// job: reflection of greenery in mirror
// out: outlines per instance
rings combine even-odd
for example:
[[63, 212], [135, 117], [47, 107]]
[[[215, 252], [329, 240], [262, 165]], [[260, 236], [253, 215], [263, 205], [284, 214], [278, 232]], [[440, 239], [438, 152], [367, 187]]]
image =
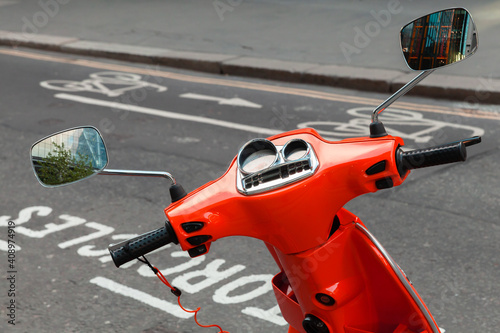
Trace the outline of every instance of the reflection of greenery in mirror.
[[409, 67], [414, 70], [426, 70], [435, 68], [450, 64], [464, 59], [473, 54], [477, 48], [477, 31], [470, 15], [464, 8], [455, 8], [434, 13], [420, 18], [414, 21], [403, 28], [401, 32], [401, 45], [405, 59]]
[[83, 155], [79, 153], [77, 156], [73, 156], [71, 150], [66, 150], [64, 144], [59, 145], [53, 141], [54, 148], [52, 152], [49, 152], [45, 158], [39, 162], [40, 167], [37, 170], [38, 178], [44, 183], [51, 186], [69, 183], [85, 178], [93, 174], [92, 162], [89, 160], [89, 156]]
[[96, 129], [88, 127], [71, 130], [57, 134], [47, 138], [35, 144], [32, 149], [32, 162], [35, 173], [42, 184], [49, 186], [56, 186], [71, 183], [88, 177], [103, 169], [107, 163], [107, 156], [103, 141]]

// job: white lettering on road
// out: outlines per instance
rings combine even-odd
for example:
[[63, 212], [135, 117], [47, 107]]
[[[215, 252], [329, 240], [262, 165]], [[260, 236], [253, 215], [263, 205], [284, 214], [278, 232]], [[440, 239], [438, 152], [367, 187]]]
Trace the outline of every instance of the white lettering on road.
[[[8, 252], [9, 250], [9, 243], [7, 241], [1, 240], [0, 241], [0, 251]], [[21, 247], [19, 245], [15, 244], [14, 243], [14, 248], [16, 252], [21, 250]]]
[[288, 324], [287, 323], [284, 318], [280, 315], [281, 313], [278, 304], [270, 309], [266, 310], [261, 309], [256, 307], [247, 307], [240, 311], [244, 314], [257, 318], [265, 320], [280, 326], [284, 326]]
[[[45, 206], [34, 206], [30, 207], [23, 208], [19, 213], [18, 218], [14, 220], [16, 226], [21, 225], [29, 221], [34, 213], [38, 216], [44, 217], [49, 215], [52, 211], [52, 208]], [[7, 227], [8, 223], [12, 216], [0, 216], [0, 227]]]
[[86, 220], [81, 218], [68, 215], [64, 214], [59, 216], [59, 218], [67, 222], [60, 224], [50, 223], [46, 224], [44, 230], [34, 230], [21, 226], [16, 228], [18, 233], [29, 237], [36, 238], [42, 238], [49, 234], [61, 231], [70, 228], [83, 224], [87, 222]]
[[[206, 258], [205, 256], [198, 256], [200, 257], [193, 258], [177, 266], [171, 267], [172, 268], [161, 269], [162, 275], [167, 276], [173, 274], [182, 272], [188, 269], [198, 265], [202, 263]], [[137, 271], [141, 276], [148, 277], [152, 277], [156, 276], [152, 270], [146, 265], [141, 265]], [[178, 257], [183, 257], [190, 258], [187, 252], [181, 251], [176, 251], [171, 253], [171, 256], [175, 258]]]
[[79, 237], [62, 243], [58, 244], [59, 247], [63, 249], [77, 244], [84, 243], [97, 238], [110, 234], [114, 232], [114, 228], [95, 222], [89, 222], [84, 225], [98, 231], [88, 235]]
[[[184, 291], [191, 293], [196, 293], [229, 277], [246, 268], [242, 265], [235, 265], [224, 271], [218, 271], [218, 268], [226, 262], [222, 259], [215, 259], [202, 270], [192, 271], [176, 277], [172, 282], [172, 284]], [[193, 284], [189, 282], [192, 279], [199, 280], [198, 277], [205, 277], [205, 279]]]
[[[108, 249], [94, 250], [95, 245], [84, 245], [77, 250], [77, 253], [82, 256], [89, 257], [102, 257], [98, 259], [103, 263], [112, 261], [111, 257]], [[138, 234], [118, 234], [111, 237], [114, 240], [121, 240], [130, 239], [138, 236]]]
[[[186, 258], [186, 260], [177, 265], [163, 270], [164, 275], [169, 275], [186, 272], [173, 280], [173, 284], [190, 293], [197, 293], [225, 280], [245, 269], [244, 265], [234, 265], [224, 270], [219, 269], [226, 261], [222, 259], [216, 259], [209, 263], [204, 269], [194, 271], [190, 270], [206, 261], [205, 256], [189, 259], [187, 253], [182, 251], [175, 251], [169, 254], [174, 258]], [[94, 257], [104, 264], [112, 260], [107, 249], [98, 249], [93, 245], [84, 243], [109, 235], [114, 232], [114, 228], [95, 222], [87, 222], [84, 218], [63, 214], [58, 217], [65, 222], [59, 224], [53, 223], [44, 224], [45, 229], [39, 230], [33, 230], [23, 226], [16, 227], [16, 231], [26, 236], [34, 238], [42, 238], [50, 234], [83, 225], [97, 231], [58, 244], [58, 248], [65, 248], [76, 245], [83, 244], [77, 250], [78, 255], [86, 257]], [[218, 287], [212, 298], [216, 301], [223, 304], [237, 304], [252, 300], [269, 292], [272, 288], [270, 283], [272, 275], [263, 274], [244, 276]], [[187, 318], [192, 315], [183, 311], [177, 305], [148, 294], [142, 291], [126, 286], [103, 277], [95, 277], [90, 282], [117, 294], [131, 298], [180, 318]], [[0, 216], [0, 226], [7, 226], [10, 220], [22, 225], [26, 223], [36, 216], [45, 217], [52, 213], [52, 208], [45, 206], [33, 206], [22, 209], [15, 220], [10, 216]], [[279, 316], [279, 308], [266, 310], [255, 307], [246, 307], [241, 313], [279, 325], [285, 325], [283, 318]], [[255, 289], [231, 296], [237, 289], [255, 282], [260, 283]], [[153, 277], [154, 275], [148, 266], [142, 266], [136, 271], [142, 276]], [[117, 234], [110, 237], [114, 240], [119, 240], [133, 238], [137, 234]], [[7, 251], [7, 245], [0, 239], [0, 251]], [[137, 261], [132, 261], [120, 267], [125, 269], [137, 263]], [[159, 249], [155, 250], [151, 254], [170, 248], [170, 244]]]

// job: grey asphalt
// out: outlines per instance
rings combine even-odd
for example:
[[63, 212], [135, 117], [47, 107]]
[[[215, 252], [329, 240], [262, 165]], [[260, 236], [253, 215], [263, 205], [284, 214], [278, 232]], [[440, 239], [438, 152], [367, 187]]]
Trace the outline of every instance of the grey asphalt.
[[[176, 301], [156, 278], [140, 275], [138, 262], [123, 270], [99, 259], [114, 236], [144, 232], [161, 226], [164, 221], [163, 209], [168, 202], [168, 182], [159, 179], [99, 177], [67, 187], [47, 189], [38, 185], [28, 162], [28, 150], [32, 143], [49, 133], [83, 124], [96, 126], [103, 132], [110, 155], [110, 168], [170, 171], [188, 192], [222, 175], [242, 144], [259, 134], [191, 121], [177, 120], [57, 98], [58, 93], [39, 84], [44, 81], [58, 79], [77, 81], [118, 65], [125, 72], [142, 69], [148, 74], [150, 66], [37, 51], [16, 53], [3, 46], [0, 50], [0, 87], [2, 102], [0, 113], [0, 220], [15, 219], [24, 211], [26, 223], [19, 221], [15, 241], [23, 249], [16, 254], [18, 312], [16, 328], [7, 323], [7, 306], [0, 306], [0, 332], [94, 332], [195, 333], [202, 332], [191, 319], [182, 320], [162, 310], [108, 290], [90, 281], [102, 277], [170, 302]], [[497, 166], [500, 160], [498, 120], [428, 112], [423, 109], [450, 107], [450, 102], [406, 96], [404, 106], [416, 111], [410, 113], [431, 123], [409, 128], [407, 122], [389, 124], [391, 113], [382, 114], [388, 129], [405, 135], [406, 147], [421, 147], [471, 136], [471, 126], [484, 129], [483, 143], [468, 149], [468, 162], [414, 171], [402, 186], [357, 198], [347, 205], [369, 228], [408, 275], [440, 325], [448, 332], [498, 332], [500, 303], [499, 274], [500, 230], [498, 219], [500, 200]], [[242, 78], [221, 80], [217, 75], [159, 68], [155, 76], [144, 76], [144, 80], [167, 87], [166, 91], [138, 88], [118, 97], [107, 96], [94, 91], [72, 91], [73, 95], [109, 102], [136, 104], [143, 107], [279, 130], [290, 130], [307, 121], [321, 122], [317, 129], [334, 131], [332, 120], [341, 125], [356, 119], [348, 111], [366, 104], [383, 98], [386, 94], [292, 84], [275, 87], [281, 92], [241, 88], [241, 84], [274, 86], [268, 81]], [[201, 323], [218, 323], [230, 333], [281, 333], [287, 328], [242, 313], [247, 306], [268, 310], [277, 305], [272, 291], [251, 300], [232, 304], [217, 303], [213, 297], [220, 288], [248, 275], [277, 273], [278, 269], [260, 240], [240, 237], [220, 239], [213, 244], [204, 262], [169, 276], [170, 282], [191, 281], [185, 274], [203, 269], [217, 260], [226, 260], [220, 271], [244, 264], [245, 269], [196, 293], [186, 292], [183, 304], [189, 307], [202, 306]], [[27, 235], [26, 230], [41, 230], [67, 222], [62, 217], [68, 215], [114, 229], [114, 233], [64, 248], [58, 245], [93, 233], [95, 229], [84, 224], [35, 238]], [[262, 104], [262, 109], [221, 105], [213, 101], [193, 100], [179, 97], [188, 92], [230, 98], [235, 96]], [[188, 258], [179, 256], [179, 247], [174, 246], [147, 257], [164, 272], [187, 262]], [[285, 93], [290, 88], [301, 92], [344, 95], [342, 102]], [[0, 282], [0, 304], [9, 302], [7, 278]], [[31, 213], [26, 217], [26, 207], [50, 207], [50, 215]], [[429, 128], [436, 120], [447, 125], [417, 136], [409, 135]], [[257, 285], [253, 285], [229, 293], [234, 296], [244, 294]], [[200, 78], [216, 79], [215, 84], [199, 83]], [[90, 256], [80, 254], [90, 247], [98, 252]], [[5, 275], [8, 262], [5, 256], [0, 268]], [[0, 225], [0, 240], [5, 240], [6, 228]], [[431, 142], [423, 143], [422, 138], [433, 133]], [[398, 115], [409, 115], [407, 108]]]
[[[414, 92], [425, 96], [440, 86], [456, 92], [445, 95], [459, 103], [470, 97], [482, 102], [496, 102], [498, 66], [493, 60], [498, 48], [496, 28], [500, 3], [492, 1], [439, 1], [399, 1], [403, 9], [348, 63], [340, 48], [342, 42], [354, 44], [355, 27], [363, 28], [374, 20], [371, 10], [378, 13], [394, 2], [390, 0], [354, 1], [284, 1], [230, 0], [212, 1], [50, 0], [32, 1], [0, 0], [0, 43], [149, 63], [156, 62], [175, 67], [229, 75], [258, 76], [285, 81], [305, 82], [380, 91], [391, 90], [416, 74], [407, 72], [398, 48], [399, 27], [414, 17], [455, 4], [468, 7], [479, 26], [480, 51], [471, 59], [445, 69], [423, 81]], [[53, 93], [40, 87], [39, 81], [60, 78], [81, 80], [97, 70], [63, 67], [18, 60], [2, 55], [0, 87], [2, 97], [0, 159], [4, 161], [0, 179], [3, 186], [1, 213], [14, 217], [25, 207], [39, 205], [53, 207], [49, 217], [34, 217], [28, 227], [43, 230], [45, 223], [60, 223], [58, 216], [68, 214], [114, 226], [116, 233], [145, 231], [161, 220], [165, 188], [152, 181], [124, 181], [108, 177], [49, 192], [37, 185], [26, 163], [26, 148], [38, 138], [59, 129], [88, 123], [98, 126], [104, 117], [112, 119], [117, 128], [105, 136], [116, 167], [151, 169], [165, 168], [177, 175], [189, 191], [223, 172], [246, 136], [235, 131], [216, 132], [211, 128], [186, 124], [171, 126], [154, 118], [133, 114], [122, 120], [123, 114], [54, 99]], [[457, 117], [457, 122], [486, 128], [484, 143], [472, 149], [467, 164], [415, 172], [405, 186], [360, 198], [350, 203], [348, 208], [360, 216], [409, 275], [441, 325], [449, 332], [497, 332], [499, 299], [498, 278], [499, 267], [498, 186], [498, 122]], [[103, 275], [153, 295], [161, 292], [151, 279], [145, 282], [134, 270], [128, 274], [79, 255], [76, 248], [60, 249], [57, 244], [89, 232], [84, 226], [77, 230], [67, 230], [44, 239], [30, 239], [22, 235], [16, 236], [24, 251], [19, 254], [20, 321], [16, 331], [37, 332], [70, 331], [131, 332], [198, 332], [193, 323], [180, 321], [89, 284], [90, 279]], [[315, 110], [310, 119], [330, 120], [332, 110], [338, 110], [335, 119], [352, 106], [327, 102], [317, 103], [287, 95], [254, 96], [253, 92], [234, 91], [217, 86], [201, 89], [202, 93], [230, 97], [236, 94], [250, 100], [265, 100], [261, 121], [270, 124], [280, 110], [290, 117], [298, 117], [299, 110]], [[232, 331], [252, 332], [244, 324], [256, 325], [254, 332], [282, 332], [282, 327], [267, 328], [241, 315], [241, 306], [211, 306], [213, 292], [219, 285], [187, 303], [194, 306], [202, 303], [208, 321], [215, 319]], [[275, 272], [275, 266], [262, 265], [251, 256], [255, 250], [262, 257], [261, 244], [236, 238], [214, 246], [209, 261], [224, 257], [228, 266], [244, 262], [248, 270], [240, 274]], [[192, 88], [184, 82], [176, 83], [167, 80], [169, 108], [202, 116], [222, 111], [221, 119], [246, 116], [253, 121], [261, 119], [244, 110], [238, 112], [211, 104], [172, 98]], [[150, 91], [144, 105], [157, 108], [165, 107], [165, 96]], [[382, 98], [387, 95], [334, 89], [338, 93]], [[252, 305], [270, 308], [275, 304], [271, 294]], [[11, 331], [6, 321], [6, 307], [1, 307], [0, 331]], [[158, 262], [169, 268], [182, 261], [166, 252], [169, 260]], [[91, 245], [105, 250], [109, 239], [100, 239]], [[187, 135], [197, 137], [198, 142], [174, 141]], [[303, 119], [285, 118], [293, 129]], [[226, 8], [221, 19], [214, 5]], [[373, 208], [379, 207], [383, 214], [374, 217]], [[451, 104], [446, 101], [431, 101], [440, 105]], [[449, 121], [449, 116], [441, 115], [438, 120]], [[410, 97], [416, 104], [423, 100]]]
[[500, 67], [493, 59], [500, 47], [496, 41], [500, 6], [499, 1], [440, 1], [438, 6], [435, 1], [388, 0], [362, 1], [334, 1], [319, 0], [304, 2], [297, 0], [276, 0], [150, 1], [146, 3], [133, 1], [114, 1], [42, 0], [37, 2], [20, 0], [0, 1], [0, 44], [48, 49], [63, 52], [158, 64], [181, 68], [228, 75], [243, 76], [384, 92], [394, 92], [416, 75], [407, 68], [401, 56], [398, 36], [401, 26], [415, 18], [437, 10], [454, 6], [463, 6], [469, 9], [478, 27], [480, 49], [474, 57], [461, 64], [442, 69], [425, 80], [410, 93], [425, 96], [460, 100], [473, 105], [480, 103], [500, 103]]

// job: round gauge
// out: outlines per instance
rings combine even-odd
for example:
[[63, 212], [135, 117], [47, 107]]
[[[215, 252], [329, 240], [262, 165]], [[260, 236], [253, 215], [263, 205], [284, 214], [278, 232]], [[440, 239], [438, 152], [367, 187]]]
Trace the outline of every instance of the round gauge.
[[238, 165], [241, 171], [246, 174], [250, 174], [266, 169], [273, 165], [278, 158], [278, 153], [276, 148], [273, 143], [265, 139], [256, 139], [247, 143], [241, 150], [238, 156]]
[[308, 143], [301, 139], [295, 139], [290, 141], [284, 146], [283, 150], [283, 154], [284, 158], [288, 161], [294, 161], [300, 159], [304, 157], [308, 154], [309, 150], [309, 148]]

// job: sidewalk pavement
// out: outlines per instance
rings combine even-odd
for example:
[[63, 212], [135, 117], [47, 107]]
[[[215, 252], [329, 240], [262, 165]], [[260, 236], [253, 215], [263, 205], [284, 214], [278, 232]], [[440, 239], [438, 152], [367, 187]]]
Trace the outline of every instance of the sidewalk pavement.
[[[151, 2], [146, 6], [134, 1], [121, 1], [119, 7], [114, 7], [108, 1], [74, 2], [67, 0], [42, 0], [38, 3], [11, 1], [0, 12], [0, 45], [22, 47], [153, 64], [226, 75], [261, 78], [286, 82], [303, 83], [387, 93], [394, 92], [417, 75], [405, 67], [397, 45], [397, 27], [420, 15], [446, 7], [448, 0], [437, 9], [433, 2], [416, 4], [408, 0], [375, 0], [369, 3], [346, 1], [331, 2], [318, 0], [305, 4], [297, 0], [287, 2], [250, 0], [213, 1]], [[500, 104], [500, 80], [494, 69], [499, 66], [489, 59], [498, 47], [492, 41], [497, 39], [495, 1], [487, 0], [479, 4], [471, 2], [468, 8], [478, 20], [480, 47], [485, 40], [487, 52], [476, 55], [462, 64], [449, 67], [431, 75], [414, 88], [409, 94], [454, 100], [473, 109], [476, 104]], [[379, 23], [380, 32], [361, 53], [349, 64], [339, 45], [344, 42], [355, 43], [356, 29]], [[390, 10], [394, 13], [385, 27], [380, 17]], [[320, 24], [324, 28], [326, 37], [318, 33]]]

